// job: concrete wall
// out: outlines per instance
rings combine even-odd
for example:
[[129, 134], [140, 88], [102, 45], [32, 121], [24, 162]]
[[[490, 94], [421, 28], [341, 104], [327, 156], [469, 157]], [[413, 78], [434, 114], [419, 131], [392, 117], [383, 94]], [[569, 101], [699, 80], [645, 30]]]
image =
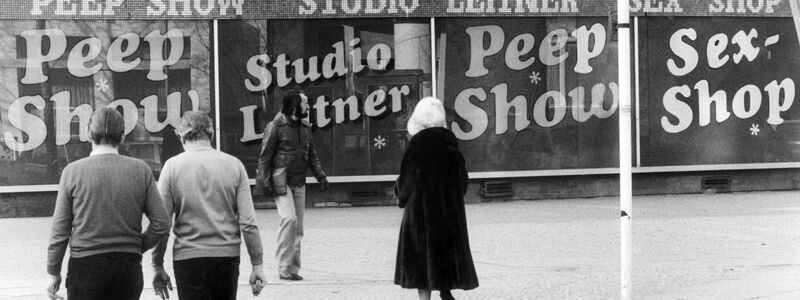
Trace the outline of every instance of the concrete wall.
[[[634, 195], [734, 192], [773, 190], [800, 190], [800, 169], [776, 169], [774, 170], [747, 170], [634, 174], [633, 181]], [[479, 179], [471, 180], [465, 200], [468, 204], [486, 201], [527, 200], [615, 196], [619, 194], [618, 175], [587, 175], [585, 176], [568, 176], [498, 179], [485, 180]], [[317, 184], [308, 184], [307, 189], [307, 207], [338, 207], [384, 205], [397, 205], [392, 190], [393, 182], [380, 182], [376, 183], [334, 183], [329, 191], [321, 192]], [[40, 217], [52, 215], [56, 192], [38, 192], [36, 193], [22, 193], [0, 194], [0, 217]], [[481, 197], [481, 189], [487, 183], [511, 184], [513, 195], [494, 198]], [[258, 194], [254, 199], [257, 208], [274, 209], [274, 202]], [[707, 186], [711, 183], [721, 184]]]
[[56, 192], [36, 192], [32, 193], [22, 193], [0, 194], [0, 217], [6, 218], [11, 217], [39, 217], [52, 216], [54, 210], [54, 206], [56, 198]]

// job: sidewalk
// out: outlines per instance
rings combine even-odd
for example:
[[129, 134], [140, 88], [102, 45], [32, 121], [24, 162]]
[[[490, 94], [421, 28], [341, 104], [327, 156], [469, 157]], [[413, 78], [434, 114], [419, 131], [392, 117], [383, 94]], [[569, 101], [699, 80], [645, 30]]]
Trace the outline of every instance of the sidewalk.
[[[635, 197], [633, 211], [634, 241], [633, 299], [800, 299], [800, 191], [756, 193]], [[586, 199], [498, 202], [466, 205], [472, 250], [481, 286], [473, 291], [453, 291], [456, 299], [619, 299], [619, 211], [617, 198], [593, 198]], [[353, 207], [349, 208], [316, 208], [307, 210], [301, 274], [307, 279], [300, 282], [279, 281], [273, 256], [278, 218], [275, 210], [257, 210], [265, 250], [265, 268], [270, 278], [262, 295], [253, 298], [246, 283], [249, 272], [249, 260], [243, 248], [239, 299], [416, 299], [416, 291], [402, 289], [393, 284], [396, 244], [402, 210], [395, 207]], [[0, 219], [0, 299], [44, 299], [45, 257], [50, 218]], [[158, 299], [148, 287], [152, 276], [149, 252], [144, 258], [145, 288], [141, 299]], [[172, 274], [171, 263], [166, 268]], [[67, 294], [62, 286], [61, 295]]]

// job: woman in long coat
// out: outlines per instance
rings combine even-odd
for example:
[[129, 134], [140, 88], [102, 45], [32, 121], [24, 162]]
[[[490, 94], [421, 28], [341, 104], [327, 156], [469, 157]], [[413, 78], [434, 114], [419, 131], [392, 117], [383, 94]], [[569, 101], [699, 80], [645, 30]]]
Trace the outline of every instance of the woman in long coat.
[[402, 160], [400, 175], [395, 184], [395, 190], [400, 206], [404, 211], [399, 238], [394, 282], [404, 288], [417, 288], [421, 299], [430, 299], [431, 290], [439, 290], [442, 299], [453, 299], [450, 289], [468, 290], [478, 287], [478, 282], [469, 245], [463, 196], [466, 191], [468, 178], [463, 157], [458, 148], [458, 143], [454, 134], [445, 128], [445, 115], [442, 103], [437, 99], [428, 97], [420, 100], [408, 122], [408, 132], [412, 137]]

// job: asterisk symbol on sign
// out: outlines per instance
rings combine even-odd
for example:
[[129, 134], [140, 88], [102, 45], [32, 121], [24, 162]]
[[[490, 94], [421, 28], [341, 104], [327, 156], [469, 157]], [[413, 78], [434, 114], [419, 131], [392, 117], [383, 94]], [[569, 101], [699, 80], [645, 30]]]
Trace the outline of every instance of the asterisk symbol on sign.
[[108, 82], [108, 80], [104, 78], [99, 78], [95, 84], [96, 85], [96, 89], [101, 92], [105, 92], [109, 87]]
[[538, 72], [534, 71], [529, 75], [530, 81], [531, 83], [539, 85], [538, 84], [541, 79], [542, 80]]
[[377, 137], [373, 139], [374, 143], [374, 147], [381, 149], [381, 148], [386, 146], [386, 139], [380, 135], [377, 136]]
[[758, 124], [752, 124], [752, 125], [749, 129], [751, 133], [751, 135], [757, 136], [760, 131], [759, 126]]

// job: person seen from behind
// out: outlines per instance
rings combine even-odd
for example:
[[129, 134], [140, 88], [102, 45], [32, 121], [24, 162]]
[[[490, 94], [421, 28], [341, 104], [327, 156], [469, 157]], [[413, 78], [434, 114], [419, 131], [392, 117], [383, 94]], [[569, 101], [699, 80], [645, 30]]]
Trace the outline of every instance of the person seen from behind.
[[[241, 240], [244, 239], [252, 267], [249, 281], [253, 295], [259, 295], [266, 281], [263, 269], [263, 251], [247, 174], [244, 165], [235, 157], [212, 148], [211, 143], [214, 133], [211, 119], [203, 112], [186, 112], [175, 131], [183, 146], [184, 152], [172, 157], [164, 164], [158, 184], [168, 214], [174, 217], [173, 267], [179, 299], [232, 300], [237, 297]], [[163, 266], [165, 253], [169, 237], [161, 240], [153, 253], [152, 261], [155, 271], [153, 281], [154, 293], [163, 299], [169, 298], [169, 291], [172, 287], [170, 278]]]
[[452, 132], [445, 128], [445, 112], [441, 101], [430, 96], [419, 101], [408, 121], [407, 129], [411, 139], [402, 159], [399, 176], [396, 181], [394, 189], [398, 200], [399, 207], [404, 208], [399, 237], [394, 282], [403, 288], [418, 289], [419, 299], [430, 299], [432, 290], [438, 290], [442, 299], [454, 299], [450, 291], [454, 289], [470, 290], [479, 286], [470, 250], [463, 197], [467, 191], [468, 177], [464, 159], [458, 148], [458, 141]]
[[[121, 155], [117, 152], [124, 138], [124, 120], [122, 115], [114, 109], [106, 107], [97, 110], [91, 116], [88, 128], [88, 135], [92, 145], [92, 151], [88, 157], [80, 159], [67, 165], [61, 174], [48, 249], [47, 270], [49, 277], [47, 291], [50, 299], [64, 299], [56, 293], [60, 288], [62, 263], [68, 243], [70, 249], [65, 286], [69, 300], [96, 299], [100, 300], [115, 299], [139, 299], [143, 288], [143, 277], [141, 263], [142, 253], [153, 247], [164, 237], [168, 237], [171, 224], [164, 205], [159, 194], [152, 170], [146, 163], [138, 159]], [[142, 214], [150, 220], [146, 230], [142, 232]]]

